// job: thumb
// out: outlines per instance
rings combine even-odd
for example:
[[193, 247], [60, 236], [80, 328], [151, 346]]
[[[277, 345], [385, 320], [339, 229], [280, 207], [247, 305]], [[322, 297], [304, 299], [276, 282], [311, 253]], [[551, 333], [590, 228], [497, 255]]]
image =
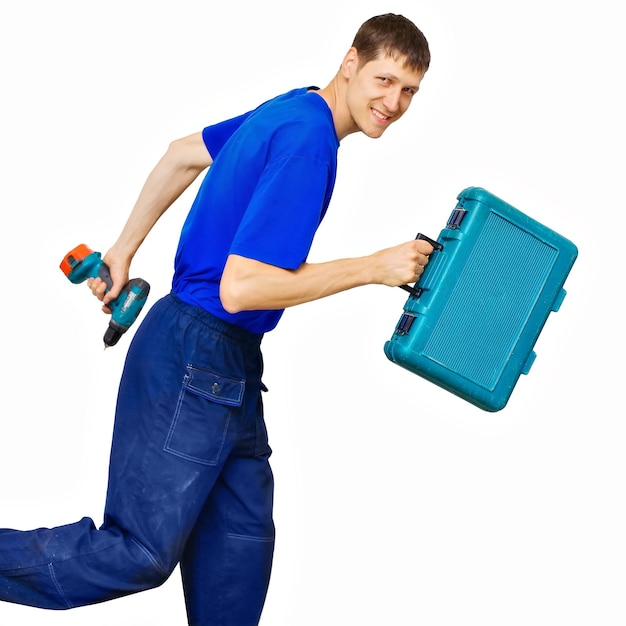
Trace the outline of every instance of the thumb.
[[115, 262], [108, 262], [104, 261], [109, 271], [109, 289], [102, 300], [105, 305], [113, 301], [117, 298], [128, 281], [128, 272], [127, 268]]

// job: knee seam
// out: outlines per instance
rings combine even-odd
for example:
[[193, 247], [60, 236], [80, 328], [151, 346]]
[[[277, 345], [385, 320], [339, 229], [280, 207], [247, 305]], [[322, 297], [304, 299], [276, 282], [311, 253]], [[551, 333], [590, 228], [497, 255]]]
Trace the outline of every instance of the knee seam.
[[170, 572], [166, 568], [162, 567], [156, 559], [146, 547], [136, 539], [132, 536], [129, 536], [131, 540], [146, 556], [161, 575], [165, 576], [169, 576]]
[[73, 608], [73, 606], [67, 599], [59, 583], [54, 570], [54, 563], [48, 563], [48, 572], [56, 590], [67, 609]]
[[231, 533], [227, 533], [227, 536], [232, 539], [236, 539], [252, 541], [263, 542], [274, 542], [274, 536], [266, 537], [253, 536]]

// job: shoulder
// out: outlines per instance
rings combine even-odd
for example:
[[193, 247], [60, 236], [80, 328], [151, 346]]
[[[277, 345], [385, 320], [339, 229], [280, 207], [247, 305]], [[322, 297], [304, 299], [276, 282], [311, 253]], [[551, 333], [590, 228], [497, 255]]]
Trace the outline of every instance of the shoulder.
[[273, 146], [273, 151], [284, 149], [313, 156], [319, 154], [325, 156], [330, 152], [336, 152], [339, 145], [331, 112], [325, 100], [309, 88], [299, 88], [279, 96], [259, 107], [248, 119], [246, 123]]
[[261, 118], [270, 118], [276, 125], [295, 123], [306, 125], [323, 125], [333, 118], [324, 100], [309, 88], [299, 88], [281, 95], [261, 105], [254, 113]]

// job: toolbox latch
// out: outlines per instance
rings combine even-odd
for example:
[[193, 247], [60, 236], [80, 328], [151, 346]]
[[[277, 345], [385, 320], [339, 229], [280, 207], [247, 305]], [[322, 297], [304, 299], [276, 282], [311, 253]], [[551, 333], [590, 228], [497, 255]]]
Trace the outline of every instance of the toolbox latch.
[[404, 313], [400, 319], [396, 328], [396, 332], [401, 335], [407, 335], [412, 325], [415, 320], [415, 316], [407, 313]]
[[457, 207], [452, 213], [449, 218], [446, 226], [450, 229], [458, 229], [460, 226], [467, 212], [464, 208]]

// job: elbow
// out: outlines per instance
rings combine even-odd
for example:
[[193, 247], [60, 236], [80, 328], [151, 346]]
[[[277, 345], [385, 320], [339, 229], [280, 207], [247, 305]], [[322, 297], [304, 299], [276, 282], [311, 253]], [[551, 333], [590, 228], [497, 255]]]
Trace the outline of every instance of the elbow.
[[212, 164], [212, 158], [204, 143], [201, 131], [192, 135], [175, 140], [170, 143], [167, 150], [166, 157], [177, 168], [183, 170], [189, 170], [198, 173], [208, 167]]
[[245, 310], [245, 307], [242, 298], [241, 289], [238, 289], [236, 284], [232, 281], [226, 281], [222, 280], [220, 284], [220, 298], [222, 306], [228, 314], [235, 314]]
[[222, 273], [219, 292], [221, 303], [225, 311], [231, 314], [235, 314], [244, 311], [267, 309], [268, 299], [267, 289], [260, 286], [263, 270], [266, 266], [262, 263], [236, 255], [229, 255]]
[[187, 157], [185, 143], [185, 139], [177, 139], [170, 143], [167, 149], [166, 158], [177, 167], [184, 168], [187, 164]]

